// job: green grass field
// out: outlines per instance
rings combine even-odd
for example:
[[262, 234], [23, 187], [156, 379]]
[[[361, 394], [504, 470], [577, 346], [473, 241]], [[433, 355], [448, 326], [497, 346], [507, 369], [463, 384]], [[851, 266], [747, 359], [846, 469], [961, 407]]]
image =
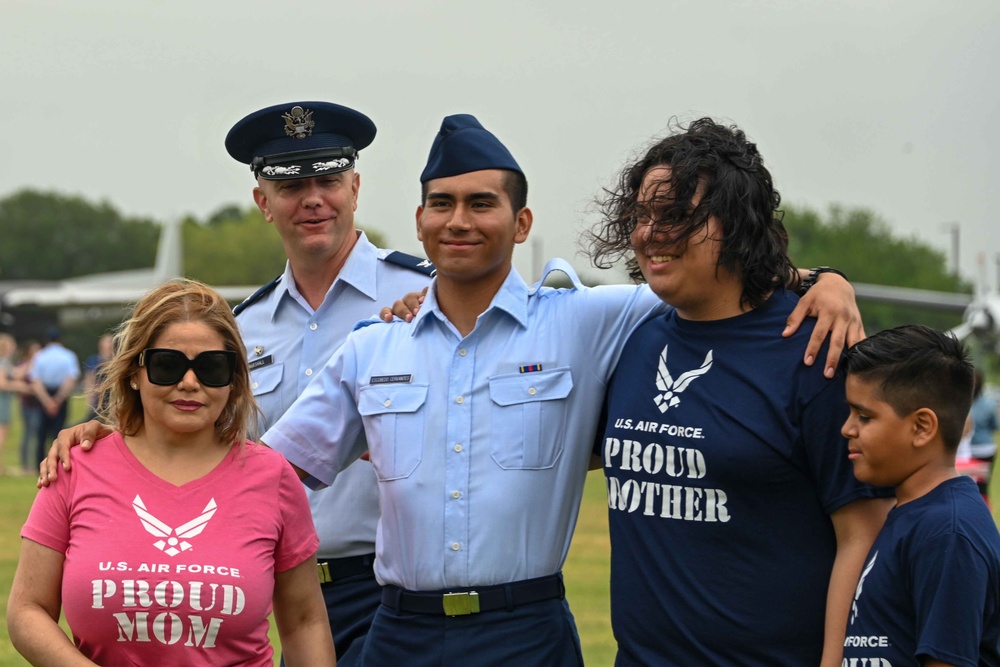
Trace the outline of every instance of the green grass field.
[[[610, 630], [609, 611], [609, 541], [607, 533], [607, 513], [603, 477], [599, 471], [589, 475], [579, 520], [565, 571], [568, 598], [575, 615], [587, 664], [597, 666], [612, 665], [616, 646]], [[17, 667], [27, 664], [10, 645], [6, 621], [6, 599], [17, 563], [20, 541], [19, 532], [35, 495], [35, 481], [33, 477], [0, 476], [0, 590], [4, 598], [0, 611], [0, 667]], [[3, 453], [3, 461], [9, 470], [17, 469], [17, 445], [20, 441], [19, 425], [15, 423]], [[997, 498], [997, 481], [994, 477], [992, 498]], [[82, 415], [82, 406], [76, 405], [73, 416]], [[994, 519], [999, 513], [994, 506]]]

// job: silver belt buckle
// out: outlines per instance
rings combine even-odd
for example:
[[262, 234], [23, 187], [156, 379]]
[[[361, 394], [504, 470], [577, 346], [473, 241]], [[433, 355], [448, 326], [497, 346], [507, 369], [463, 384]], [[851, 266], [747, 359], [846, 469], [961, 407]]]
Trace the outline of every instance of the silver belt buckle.
[[444, 594], [442, 598], [444, 613], [448, 616], [458, 616], [479, 613], [480, 609], [478, 592], [472, 591], [470, 592], [452, 593]]

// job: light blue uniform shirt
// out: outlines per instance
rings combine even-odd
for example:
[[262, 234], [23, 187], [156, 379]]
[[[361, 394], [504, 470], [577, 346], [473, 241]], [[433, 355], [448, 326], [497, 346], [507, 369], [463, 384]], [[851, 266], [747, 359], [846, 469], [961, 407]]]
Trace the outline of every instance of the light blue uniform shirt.
[[[265, 297], [244, 309], [237, 318], [251, 365], [251, 387], [263, 414], [257, 432], [263, 433], [278, 420], [317, 374], [359, 320], [369, 318], [407, 293], [422, 290], [430, 281], [429, 276], [382, 260], [390, 252], [378, 249], [362, 233], [320, 307], [315, 312], [298, 292], [288, 264], [277, 286]], [[308, 493], [314, 523], [320, 538], [319, 558], [339, 558], [374, 553], [376, 529], [379, 512], [376, 480], [369, 462], [359, 461], [346, 469], [331, 489]]]
[[50, 343], [45, 346], [33, 357], [30, 369], [30, 375], [41, 382], [47, 388], [57, 388], [68, 378], [78, 378], [80, 374], [79, 360], [76, 354], [59, 343]]
[[296, 403], [263, 439], [322, 484], [340, 483], [337, 472], [355, 460], [367, 446], [356, 438], [364, 430], [379, 483], [382, 511], [375, 568], [378, 581], [417, 591], [489, 585], [555, 574], [561, 569], [570, 545], [607, 382], [629, 335], [646, 318], [667, 308], [648, 288], [629, 286], [583, 288], [567, 263], [554, 259], [546, 269], [559, 268], [572, 278], [573, 289], [529, 288], [513, 269], [472, 333], [463, 338], [439, 309], [432, 289], [413, 324], [374, 324], [353, 333]]

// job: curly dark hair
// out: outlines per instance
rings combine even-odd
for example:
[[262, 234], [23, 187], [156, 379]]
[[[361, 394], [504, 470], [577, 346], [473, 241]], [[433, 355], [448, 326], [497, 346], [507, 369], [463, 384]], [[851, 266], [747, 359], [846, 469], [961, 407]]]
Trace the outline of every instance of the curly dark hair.
[[[741, 304], [757, 309], [775, 288], [788, 282], [796, 284], [794, 267], [787, 256], [788, 237], [780, 218], [780, 197], [756, 147], [737, 126], [723, 126], [707, 116], [694, 121], [685, 127], [674, 119], [669, 123], [672, 134], [652, 145], [641, 159], [623, 169], [615, 189], [607, 189], [597, 203], [603, 219], [587, 233], [585, 242], [595, 267], [609, 268], [625, 256], [630, 278], [638, 282], [643, 280], [633, 251], [631, 236], [639, 221], [651, 223], [657, 232], [669, 235], [672, 244], [684, 244], [714, 216], [721, 229], [721, 247], [717, 265], [739, 277], [742, 285]], [[669, 176], [651, 192], [657, 192], [652, 201], [639, 201], [644, 177], [655, 167], [669, 167]], [[699, 190], [703, 194], [696, 207], [691, 206], [692, 199]]]

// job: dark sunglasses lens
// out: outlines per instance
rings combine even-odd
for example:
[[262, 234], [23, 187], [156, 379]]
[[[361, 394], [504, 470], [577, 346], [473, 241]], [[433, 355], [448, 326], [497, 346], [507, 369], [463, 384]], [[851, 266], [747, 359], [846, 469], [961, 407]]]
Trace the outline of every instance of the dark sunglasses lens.
[[231, 383], [234, 368], [231, 362], [232, 355], [220, 351], [216, 352], [202, 352], [196, 359], [194, 363], [195, 372], [200, 382], [205, 385], [214, 387], [225, 386]]
[[187, 360], [180, 352], [169, 350], [158, 350], [149, 352], [146, 357], [147, 375], [150, 382], [159, 385], [169, 385], [178, 383], [187, 371]]

